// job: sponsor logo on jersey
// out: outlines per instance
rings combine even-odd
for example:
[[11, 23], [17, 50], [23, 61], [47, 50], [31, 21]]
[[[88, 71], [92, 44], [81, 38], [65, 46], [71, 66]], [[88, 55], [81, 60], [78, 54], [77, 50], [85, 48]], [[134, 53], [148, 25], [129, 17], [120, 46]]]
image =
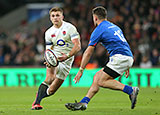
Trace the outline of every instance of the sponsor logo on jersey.
[[65, 41], [61, 39], [60, 38], [57, 42], [57, 45], [62, 46], [66, 45], [65, 44]]
[[52, 34], [51, 37], [56, 37], [56, 35], [54, 34]]

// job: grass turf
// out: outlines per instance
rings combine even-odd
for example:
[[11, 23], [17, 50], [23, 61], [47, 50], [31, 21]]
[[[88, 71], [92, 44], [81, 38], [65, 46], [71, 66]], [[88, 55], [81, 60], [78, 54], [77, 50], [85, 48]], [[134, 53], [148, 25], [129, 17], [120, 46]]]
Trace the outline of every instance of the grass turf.
[[64, 88], [64, 87], [59, 89], [55, 95], [49, 97], [44, 99], [41, 103], [41, 104], [44, 108], [41, 110], [36, 111], [34, 110], [30, 110], [32, 103], [34, 100], [35, 96], [35, 92], [36, 92], [38, 88], [36, 87], [0, 87], [0, 115], [8, 115], [6, 114], [13, 115], [49, 115], [53, 114], [60, 115], [160, 115], [160, 88], [140, 88], [140, 92], [139, 92], [137, 104], [135, 109], [130, 109], [130, 101], [128, 97], [128, 95], [118, 91], [115, 91], [107, 89], [100, 89], [100, 90], [90, 102], [86, 111], [70, 111], [65, 108], [64, 104], [68, 102], [72, 102], [76, 99], [79, 101], [84, 97], [88, 90], [88, 88], [74, 88], [70, 87]]

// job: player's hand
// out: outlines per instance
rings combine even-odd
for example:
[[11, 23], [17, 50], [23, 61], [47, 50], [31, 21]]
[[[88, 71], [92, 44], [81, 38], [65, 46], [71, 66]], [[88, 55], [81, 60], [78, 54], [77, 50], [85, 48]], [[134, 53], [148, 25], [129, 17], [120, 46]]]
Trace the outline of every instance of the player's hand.
[[60, 61], [61, 62], [66, 60], [67, 58], [68, 60], [68, 57], [65, 53], [61, 52], [62, 56], [60, 56], [58, 57], [58, 61]]
[[128, 78], [129, 74], [129, 68], [125, 73], [126, 78]]
[[51, 65], [49, 63], [45, 62], [43, 63], [49, 68], [51, 68]]
[[73, 82], [74, 80], [76, 85], [77, 81], [78, 83], [82, 75], [82, 72], [79, 71], [73, 80]]

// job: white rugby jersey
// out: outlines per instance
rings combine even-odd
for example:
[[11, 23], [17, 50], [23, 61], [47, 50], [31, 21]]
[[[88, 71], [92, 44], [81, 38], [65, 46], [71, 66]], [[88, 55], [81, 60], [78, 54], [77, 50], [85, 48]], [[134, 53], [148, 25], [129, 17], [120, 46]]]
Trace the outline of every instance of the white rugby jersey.
[[[45, 33], [46, 49], [52, 49], [54, 52], [56, 56], [60, 56], [62, 55], [61, 52], [66, 53], [64, 54], [68, 54], [72, 49], [74, 45], [72, 42], [72, 40], [77, 38], [80, 39], [79, 33], [77, 31], [76, 27], [70, 23], [64, 21], [63, 20], [62, 25], [60, 28], [56, 28], [53, 26], [48, 29]], [[74, 57], [73, 55], [73, 57], [72, 60]]]

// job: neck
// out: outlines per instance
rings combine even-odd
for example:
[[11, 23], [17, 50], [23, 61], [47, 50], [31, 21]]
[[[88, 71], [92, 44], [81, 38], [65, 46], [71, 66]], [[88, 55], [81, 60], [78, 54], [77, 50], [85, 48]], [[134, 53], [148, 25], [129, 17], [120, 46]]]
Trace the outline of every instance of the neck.
[[103, 21], [108, 19], [102, 19], [97, 21], [97, 25], [98, 25]]
[[60, 28], [61, 27], [63, 22], [60, 23], [52, 25], [56, 28]]

